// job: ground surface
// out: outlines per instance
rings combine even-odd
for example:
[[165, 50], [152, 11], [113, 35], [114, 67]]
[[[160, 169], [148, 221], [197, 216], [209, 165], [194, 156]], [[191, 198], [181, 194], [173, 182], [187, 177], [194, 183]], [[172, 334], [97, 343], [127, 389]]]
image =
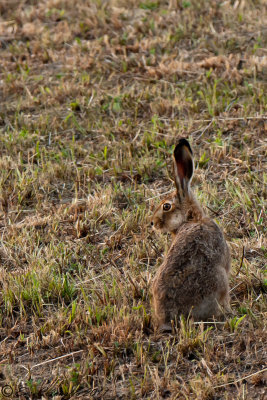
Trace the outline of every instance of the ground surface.
[[[19, 399], [263, 399], [266, 380], [266, 284], [264, 278], [266, 254], [264, 239], [266, 232], [266, 154], [267, 8], [265, 0], [232, 1], [180, 0], [159, 1], [43, 0], [5, 1], [0, 1], [0, 178], [1, 182], [0, 313], [0, 385], [8, 397]], [[188, 137], [194, 150], [197, 167], [193, 184], [199, 199], [224, 230], [232, 252], [231, 299], [233, 314], [211, 325], [181, 320], [181, 327], [170, 335], [154, 334], [151, 322], [150, 283], [170, 243], [170, 238], [150, 231], [151, 208], [173, 187], [171, 171], [171, 153], [178, 136]]]

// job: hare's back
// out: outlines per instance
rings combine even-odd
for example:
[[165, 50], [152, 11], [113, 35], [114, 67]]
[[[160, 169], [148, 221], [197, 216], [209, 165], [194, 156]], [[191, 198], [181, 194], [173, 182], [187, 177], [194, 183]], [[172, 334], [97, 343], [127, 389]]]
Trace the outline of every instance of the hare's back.
[[157, 273], [155, 279], [160, 279], [165, 286], [168, 281], [171, 286], [184, 285], [190, 280], [202, 284], [203, 280], [210, 281], [214, 275], [214, 270], [219, 268], [224, 267], [228, 249], [221, 231], [217, 224], [211, 220], [207, 220], [205, 223], [189, 223], [182, 226], [173, 242], [169, 251], [163, 263]]
[[159, 300], [165, 304], [166, 308], [171, 308], [174, 300], [175, 306], [183, 313], [192, 306], [199, 304], [208, 296], [212, 293], [220, 291], [225, 280], [226, 272], [222, 267], [224, 263], [225, 251], [226, 244], [222, 233], [217, 225], [212, 220], [208, 220], [206, 224], [200, 223], [195, 223], [185, 224], [179, 231], [169, 251], [165, 260], [157, 272], [153, 284], [153, 291]]
[[221, 261], [222, 257], [224, 254], [226, 246], [225, 240], [222, 232], [219, 227], [214, 221], [208, 219], [203, 223], [188, 223], [181, 227], [167, 255], [168, 264], [175, 264], [178, 269], [185, 267], [192, 262], [197, 262], [198, 266], [203, 259], [204, 264], [216, 264]]

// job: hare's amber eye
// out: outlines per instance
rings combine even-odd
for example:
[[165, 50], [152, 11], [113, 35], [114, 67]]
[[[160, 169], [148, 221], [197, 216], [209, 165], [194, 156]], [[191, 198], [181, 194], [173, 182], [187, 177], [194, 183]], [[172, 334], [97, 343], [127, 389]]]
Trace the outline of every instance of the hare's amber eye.
[[169, 211], [171, 208], [171, 204], [169, 203], [164, 203], [163, 206], [163, 210], [165, 211]]

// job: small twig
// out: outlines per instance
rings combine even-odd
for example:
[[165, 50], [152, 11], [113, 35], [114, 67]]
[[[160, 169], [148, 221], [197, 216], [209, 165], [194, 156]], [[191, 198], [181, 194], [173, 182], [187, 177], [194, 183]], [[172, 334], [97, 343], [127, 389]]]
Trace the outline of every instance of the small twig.
[[262, 293], [260, 293], [260, 294], [255, 300], [256, 303], [262, 295]]
[[74, 285], [77, 286], [75, 287], [82, 285], [91, 281], [94, 281], [101, 277], [105, 275], [104, 273], [102, 274], [96, 276], [96, 277], [83, 281], [81, 281]]
[[225, 384], [214, 386], [213, 389], [223, 387], [230, 385], [235, 384], [251, 377], [261, 373], [267, 370], [267, 368], [265, 368], [261, 370], [251, 374], [243, 377], [231, 382], [229, 382]]
[[[226, 121], [237, 121], [256, 120], [267, 120], [267, 115], [259, 115], [261, 116], [257, 116], [237, 117], [215, 117], [207, 119], [194, 119], [190, 120], [182, 118], [183, 119], [178, 119], [175, 121], [187, 123], [189, 122], [194, 123], [209, 123], [219, 121], [225, 122]], [[161, 120], [164, 118], [160, 118]]]
[[139, 295], [140, 295], [140, 288], [136, 285], [128, 273], [127, 276], [130, 282], [134, 288], [135, 289], [135, 293]]
[[9, 339], [9, 336], [6, 336], [0, 343], [0, 347], [2, 344], [3, 343], [8, 339]]
[[157, 194], [157, 195], [147, 199], [145, 200], [147, 201], [157, 198], [158, 198], [164, 195], [168, 194], [175, 191], [173, 190], [175, 189], [172, 189], [168, 191], [160, 194]]
[[193, 322], [194, 325], [206, 324], [215, 325], [225, 324], [226, 322], [227, 321], [222, 322], [216, 321], [196, 321], [198, 322]]
[[80, 350], [70, 353], [66, 354], [62, 356], [57, 357], [50, 360], [47, 360], [43, 362], [39, 363], [35, 365], [30, 368], [31, 369], [47, 364], [55, 361], [61, 359], [69, 357], [80, 353], [86, 351], [84, 350]]
[[213, 377], [214, 375], [211, 370], [208, 366], [206, 361], [203, 357], [201, 360], [202, 367], [203, 366], [206, 370], [207, 372], [210, 377]]
[[211, 119], [210, 123], [204, 128], [200, 135], [198, 135], [197, 139], [199, 139], [209, 128], [212, 124], [213, 123], [213, 119]]
[[[193, 122], [204, 122], [223, 121], [232, 121], [251, 120], [267, 120], [267, 115], [263, 115], [259, 116], [255, 116], [239, 117], [214, 117], [211, 119], [197, 119], [191, 121]], [[176, 121], [186, 122], [186, 120], [184, 119], [179, 119]]]
[[239, 276], [238, 275], [243, 265], [244, 256], [245, 252], [245, 248], [243, 245], [242, 254], [242, 255], [239, 268], [235, 276]]
[[208, 206], [206, 205], [207, 208], [217, 216], [220, 216], [220, 213], [219, 213]]
[[243, 282], [239, 282], [239, 283], [232, 288], [231, 288], [229, 292], [231, 292], [241, 285], [243, 284]]

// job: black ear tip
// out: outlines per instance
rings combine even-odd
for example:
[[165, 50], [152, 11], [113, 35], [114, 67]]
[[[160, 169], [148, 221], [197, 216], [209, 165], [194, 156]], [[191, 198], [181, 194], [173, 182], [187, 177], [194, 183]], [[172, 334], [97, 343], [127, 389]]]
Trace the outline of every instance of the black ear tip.
[[183, 147], [187, 147], [187, 148], [190, 152], [192, 155], [193, 153], [189, 143], [186, 138], [180, 138], [176, 146], [174, 151], [174, 155], [178, 154], [178, 153], [182, 148]]

